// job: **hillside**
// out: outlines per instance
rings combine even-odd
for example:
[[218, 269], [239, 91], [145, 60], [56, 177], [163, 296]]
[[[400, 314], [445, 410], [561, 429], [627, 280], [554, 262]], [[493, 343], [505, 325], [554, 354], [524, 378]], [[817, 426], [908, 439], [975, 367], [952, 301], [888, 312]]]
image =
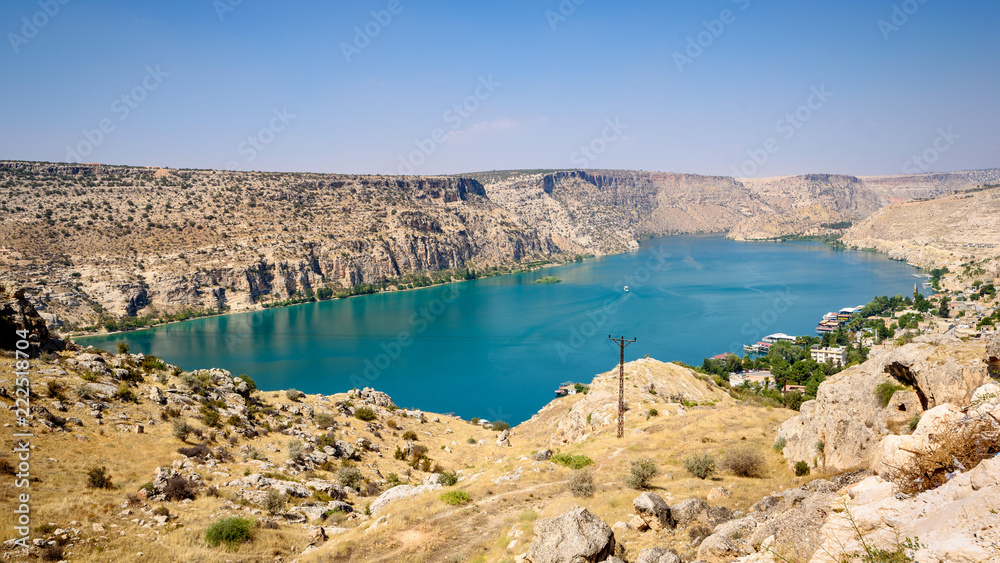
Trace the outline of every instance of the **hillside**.
[[872, 248], [898, 259], [929, 268], [947, 266], [962, 262], [982, 261], [1000, 255], [1000, 186], [994, 185], [985, 189], [973, 188], [927, 200], [895, 204], [882, 208], [846, 232], [842, 240], [847, 244], [859, 248]]
[[69, 328], [133, 325], [227, 311], [234, 312], [311, 299], [407, 288], [571, 260], [582, 254], [624, 253], [644, 238], [669, 234], [725, 232], [738, 239], [780, 238], [784, 236], [838, 234], [843, 223], [859, 221], [888, 202], [954, 190], [997, 175], [996, 171], [872, 178], [820, 175], [765, 179], [745, 179], [656, 172], [594, 170], [542, 171], [499, 171], [439, 177], [243, 172], [17, 162], [0, 162], [0, 281], [30, 288], [38, 298], [37, 306], [49, 322], [69, 322]]

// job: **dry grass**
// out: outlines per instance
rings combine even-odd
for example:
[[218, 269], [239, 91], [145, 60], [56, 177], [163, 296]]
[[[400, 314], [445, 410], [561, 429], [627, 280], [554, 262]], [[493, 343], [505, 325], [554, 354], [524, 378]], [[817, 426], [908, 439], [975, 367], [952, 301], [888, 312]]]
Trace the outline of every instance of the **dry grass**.
[[948, 481], [948, 474], [958, 471], [969, 471], [982, 461], [1000, 453], [1000, 422], [987, 412], [977, 417], [955, 423], [947, 427], [945, 431], [933, 436], [934, 441], [925, 447], [912, 451], [904, 450], [913, 455], [908, 463], [900, 467], [892, 467], [889, 477], [897, 491], [908, 494], [914, 494], [940, 486]]

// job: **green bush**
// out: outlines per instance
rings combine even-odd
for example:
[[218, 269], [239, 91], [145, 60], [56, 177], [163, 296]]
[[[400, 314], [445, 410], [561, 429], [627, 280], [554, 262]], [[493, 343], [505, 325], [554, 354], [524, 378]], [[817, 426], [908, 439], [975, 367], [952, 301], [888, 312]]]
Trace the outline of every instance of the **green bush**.
[[269, 489], [262, 503], [262, 507], [271, 515], [275, 515], [281, 513], [284, 509], [287, 503], [287, 497], [275, 489]]
[[255, 523], [253, 520], [236, 517], [231, 517], [212, 524], [206, 531], [206, 540], [209, 546], [214, 547], [223, 544], [230, 548], [235, 548], [242, 544], [252, 540]]
[[303, 461], [305, 454], [303, 442], [296, 440], [290, 440], [288, 443], [288, 458], [292, 461], [298, 463]]
[[105, 466], [91, 468], [87, 473], [88, 481], [88, 487], [99, 489], [110, 489], [114, 487], [109, 473]]
[[418, 437], [416, 433], [412, 430], [407, 430], [402, 434], [402, 438], [405, 440], [410, 441], [417, 441]]
[[795, 463], [794, 470], [796, 476], [804, 476], [810, 474], [810, 468], [807, 462], [801, 460]]
[[202, 422], [209, 427], [221, 427], [221, 416], [219, 412], [213, 408], [207, 405], [203, 405], [200, 410], [202, 417]]
[[186, 441], [187, 437], [193, 432], [194, 428], [189, 425], [185, 420], [175, 420], [173, 423], [173, 435], [182, 441]]
[[652, 408], [648, 410], [647, 416], [650, 417], [655, 417], [659, 414], [657, 409], [653, 408]]
[[643, 458], [631, 462], [630, 470], [630, 474], [626, 479], [627, 486], [633, 489], [640, 490], [648, 488], [649, 481], [654, 477], [659, 474], [659, 470], [654, 460], [650, 458]]
[[906, 389], [906, 387], [897, 384], [890, 380], [879, 384], [875, 389], [875, 394], [883, 408], [887, 407], [894, 393], [898, 391]]
[[715, 473], [715, 460], [711, 455], [707, 454], [701, 455], [695, 454], [684, 459], [683, 466], [692, 475], [700, 479], [706, 479]]
[[315, 415], [313, 420], [317, 427], [322, 428], [328, 428], [336, 425], [334, 416], [327, 414], [323, 413], [319, 413]]
[[138, 398], [127, 384], [121, 383], [112, 397], [123, 402], [138, 402]]
[[787, 442], [785, 436], [780, 436], [776, 438], [776, 439], [773, 445], [773, 449], [778, 452], [782, 452]]
[[371, 421], [376, 419], [377, 417], [376, 413], [370, 408], [366, 407], [357, 408], [354, 414], [355, 418], [364, 421]]
[[467, 443], [470, 444], [476, 444], [477, 442], [475, 438], [471, 437], [467, 439]]
[[341, 467], [338, 471], [338, 479], [341, 485], [346, 487], [350, 487], [357, 490], [364, 481], [363, 475], [357, 468], [351, 467]]
[[118, 342], [116, 346], [118, 354], [125, 354], [129, 352], [130, 347], [128, 343], [124, 342]]
[[493, 431], [501, 432], [505, 430], [509, 430], [510, 426], [507, 422], [500, 420], [496, 420], [491, 423], [491, 427]]
[[293, 388], [294, 389], [289, 389], [285, 391], [286, 399], [293, 401], [298, 401], [306, 395], [304, 393]]
[[581, 469], [594, 463], [592, 459], [582, 454], [573, 456], [568, 454], [555, 454], [550, 459], [552, 462], [569, 467], [572, 469], [577, 470]]
[[451, 472], [447, 472], [441, 473], [441, 484], [446, 486], [450, 486], [455, 485], [458, 481], [458, 477], [457, 472], [453, 471]]
[[440, 496], [439, 499], [444, 502], [451, 505], [459, 505], [467, 503], [472, 499], [469, 494], [463, 491], [457, 490], [453, 490], [445, 493]]

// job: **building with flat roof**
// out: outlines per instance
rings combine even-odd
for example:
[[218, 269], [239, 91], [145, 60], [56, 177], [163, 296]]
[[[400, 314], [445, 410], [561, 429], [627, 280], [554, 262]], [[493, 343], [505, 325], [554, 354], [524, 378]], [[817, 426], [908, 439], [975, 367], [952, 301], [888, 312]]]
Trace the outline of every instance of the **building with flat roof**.
[[847, 362], [847, 351], [846, 347], [814, 347], [810, 349], [810, 355], [812, 359], [819, 363], [825, 363], [830, 359], [835, 366], [843, 367]]

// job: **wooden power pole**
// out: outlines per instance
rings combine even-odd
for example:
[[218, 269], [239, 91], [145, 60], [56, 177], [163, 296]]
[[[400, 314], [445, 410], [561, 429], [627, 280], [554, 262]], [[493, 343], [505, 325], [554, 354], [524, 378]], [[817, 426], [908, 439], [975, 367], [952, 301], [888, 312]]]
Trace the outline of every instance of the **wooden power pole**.
[[619, 339], [614, 339], [609, 334], [609, 339], [617, 343], [620, 347], [619, 380], [619, 393], [618, 416], [618, 430], [617, 434], [618, 438], [622, 438], [624, 433], [624, 413], [625, 409], [624, 400], [624, 349], [630, 344], [636, 342], [636, 339], [626, 341], [623, 336]]

